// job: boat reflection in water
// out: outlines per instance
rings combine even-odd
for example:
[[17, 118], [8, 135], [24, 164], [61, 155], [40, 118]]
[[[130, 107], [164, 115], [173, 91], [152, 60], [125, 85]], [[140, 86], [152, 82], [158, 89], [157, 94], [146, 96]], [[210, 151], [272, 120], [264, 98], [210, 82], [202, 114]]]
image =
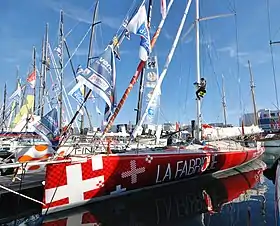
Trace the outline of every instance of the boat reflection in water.
[[[121, 197], [116, 198], [63, 212], [49, 215], [44, 220], [43, 226], [58, 225], [117, 225], [119, 226], [126, 225], [206, 225], [213, 224], [212, 218], [216, 216], [215, 212], [220, 212], [223, 206], [233, 208], [231, 202], [256, 201], [265, 202], [264, 194], [267, 188], [261, 186], [261, 191], [255, 188], [256, 184], [261, 181], [262, 173], [266, 166], [261, 160], [256, 160], [242, 167], [229, 171], [186, 181], [174, 184]], [[245, 222], [241, 225], [248, 225]], [[251, 198], [252, 194], [255, 198]], [[229, 218], [228, 214], [225, 218]], [[204, 213], [211, 213], [205, 215]]]

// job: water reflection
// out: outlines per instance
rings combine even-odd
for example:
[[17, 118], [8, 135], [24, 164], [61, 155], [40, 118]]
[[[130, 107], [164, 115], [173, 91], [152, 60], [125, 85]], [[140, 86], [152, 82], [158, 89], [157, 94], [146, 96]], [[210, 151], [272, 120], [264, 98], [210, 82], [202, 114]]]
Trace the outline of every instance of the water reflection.
[[[236, 218], [236, 205], [240, 206], [240, 203], [247, 203], [254, 202], [258, 203], [261, 209], [265, 204], [265, 199], [264, 195], [267, 188], [262, 182], [262, 174], [265, 165], [261, 160], [257, 160], [243, 167], [213, 176], [205, 176], [200, 178], [137, 193], [96, 203], [69, 211], [51, 215], [44, 219], [43, 226], [58, 225], [120, 225], [139, 225], [137, 226], [151, 225], [217, 225], [217, 220], [216, 216], [227, 215], [222, 217], [223, 224], [219, 223], [221, 225], [233, 225], [234, 220], [229, 218]], [[246, 212], [245, 222], [239, 225], [249, 225], [251, 211], [249, 208]], [[255, 187], [258, 182], [259, 186]], [[221, 212], [221, 214], [214, 214]]]

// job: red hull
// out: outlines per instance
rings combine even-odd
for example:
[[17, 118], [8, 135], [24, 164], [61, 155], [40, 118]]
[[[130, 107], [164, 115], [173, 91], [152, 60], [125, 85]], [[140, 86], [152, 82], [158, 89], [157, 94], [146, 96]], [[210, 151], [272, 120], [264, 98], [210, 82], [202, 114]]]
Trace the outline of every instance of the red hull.
[[[43, 213], [50, 213], [82, 205], [90, 201], [94, 201], [125, 193], [174, 181], [192, 177], [207, 173], [211, 173], [236, 167], [258, 157], [263, 153], [263, 149], [257, 150], [255, 149], [243, 151], [188, 151], [180, 151], [181, 153], [169, 149], [165, 152], [157, 153], [150, 152], [150, 153], [110, 155], [99, 155], [80, 158], [80, 162], [56, 163], [47, 165], [45, 185], [45, 191]], [[74, 161], [74, 157], [70, 158]]]
[[63, 213], [55, 214], [46, 217], [43, 226], [65, 226], [70, 224], [81, 225], [85, 224], [106, 225], [180, 225], [193, 225], [192, 220], [209, 211], [216, 212], [220, 210], [224, 203], [228, 203], [255, 185], [259, 180], [264, 168], [260, 165], [252, 163], [250, 168], [245, 169], [242, 167], [238, 168], [239, 173], [223, 178], [209, 176], [192, 180], [185, 181], [177, 184], [154, 189], [129, 196], [101, 202], [93, 205], [87, 206]]

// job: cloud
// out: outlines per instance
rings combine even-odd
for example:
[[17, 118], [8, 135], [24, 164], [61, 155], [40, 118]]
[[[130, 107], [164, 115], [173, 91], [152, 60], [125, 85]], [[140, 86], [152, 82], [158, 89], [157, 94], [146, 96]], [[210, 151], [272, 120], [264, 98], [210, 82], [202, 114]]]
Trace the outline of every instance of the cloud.
[[236, 45], [230, 45], [228, 46], [224, 47], [217, 50], [219, 52], [223, 53], [228, 54], [228, 56], [232, 58], [236, 58], [238, 56], [240, 64], [245, 67], [248, 67], [248, 60], [250, 60], [254, 65], [258, 65], [266, 63], [270, 61], [271, 60], [271, 56], [268, 50], [257, 50], [249, 51], [243, 52], [245, 51], [239, 51], [237, 55]]
[[[83, 8], [78, 5], [75, 5], [65, 1], [61, 2], [58, 2], [54, 0], [46, 0], [44, 2], [46, 6], [59, 13], [61, 9], [64, 11], [65, 15], [73, 19], [87, 24], [91, 24], [92, 22], [92, 12], [95, 5], [95, 3], [88, 9]], [[122, 19], [103, 15], [99, 17], [102, 23], [113, 29], [118, 29], [122, 22]]]

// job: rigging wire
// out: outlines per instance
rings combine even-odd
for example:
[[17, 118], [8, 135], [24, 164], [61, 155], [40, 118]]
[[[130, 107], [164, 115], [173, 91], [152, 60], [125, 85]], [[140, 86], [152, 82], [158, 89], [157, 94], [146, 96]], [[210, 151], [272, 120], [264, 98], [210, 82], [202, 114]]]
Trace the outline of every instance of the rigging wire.
[[278, 92], [277, 87], [276, 75], [275, 71], [275, 67], [273, 53], [272, 44], [271, 33], [271, 29], [270, 12], [270, 7], [269, 0], [267, 0], [267, 12], [268, 24], [268, 28], [270, 43], [270, 50], [272, 66], [273, 76], [274, 83], [274, 87], [275, 91], [276, 99], [277, 108], [279, 108]]
[[244, 112], [244, 105], [242, 95], [241, 83], [240, 72], [240, 61], [239, 46], [238, 27], [237, 27], [238, 25], [236, 9], [236, 1], [234, 0], [233, 1], [232, 5], [233, 9], [232, 8], [234, 15], [235, 34], [236, 50], [236, 57], [237, 71], [238, 87], [239, 105], [240, 111], [240, 115], [241, 117]]
[[[42, 217], [44, 220], [44, 218], [47, 214], [51, 206], [50, 204], [52, 203], [58, 188], [58, 184], [59, 185], [62, 178], [65, 173], [66, 169], [66, 167], [64, 167], [59, 178], [58, 182], [52, 197], [50, 203], [47, 208], [45, 213]], [[123, 22], [119, 28], [117, 33], [115, 34], [118, 34], [121, 29], [122, 29], [123, 25], [127, 19], [130, 14], [130, 13], [134, 7], [136, 0], [134, 0], [131, 6], [126, 15], [125, 20], [124, 18]], [[85, 35], [81, 41], [78, 46], [75, 50], [72, 55], [64, 66], [62, 70], [64, 70], [64, 69], [70, 61], [85, 38], [91, 29], [91, 25], [90, 28]], [[74, 149], [66, 156], [64, 156], [64, 160], [65, 159], [70, 156], [71, 153]], [[66, 165], [66, 162], [65, 163]]]

